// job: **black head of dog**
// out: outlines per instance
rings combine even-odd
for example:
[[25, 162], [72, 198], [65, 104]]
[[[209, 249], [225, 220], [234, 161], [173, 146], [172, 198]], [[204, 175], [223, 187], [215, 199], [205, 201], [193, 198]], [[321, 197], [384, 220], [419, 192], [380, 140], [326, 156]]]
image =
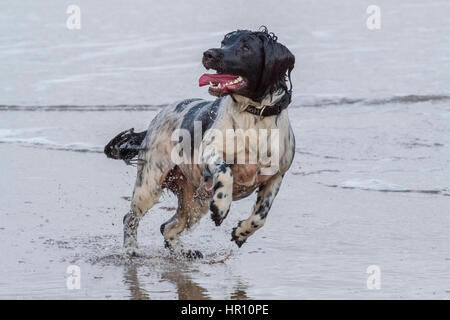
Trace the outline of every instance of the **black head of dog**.
[[[206, 69], [216, 70], [217, 74], [204, 74], [199, 81], [200, 86], [210, 84], [209, 93], [216, 96], [222, 96], [234, 93], [259, 101], [265, 96], [281, 89], [290, 94], [292, 87], [290, 75], [295, 63], [295, 57], [285, 46], [277, 42], [277, 38], [273, 33], [269, 33], [266, 27], [261, 27], [260, 31], [239, 30], [226, 34], [219, 48], [210, 49], [204, 52], [202, 62]], [[286, 79], [290, 81], [290, 89], [287, 88]]]

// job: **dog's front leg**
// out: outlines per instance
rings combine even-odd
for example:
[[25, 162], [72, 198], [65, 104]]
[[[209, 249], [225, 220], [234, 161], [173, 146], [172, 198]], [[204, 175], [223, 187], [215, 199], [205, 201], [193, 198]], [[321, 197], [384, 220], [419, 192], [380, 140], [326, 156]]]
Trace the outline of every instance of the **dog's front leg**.
[[211, 217], [217, 226], [219, 227], [228, 214], [232, 200], [233, 178], [231, 167], [230, 169], [220, 154], [210, 147], [205, 150], [202, 157], [208, 175], [212, 176], [212, 181], [213, 195], [210, 203]]
[[238, 246], [241, 247], [243, 243], [247, 240], [247, 238], [264, 225], [268, 213], [281, 185], [283, 177], [280, 173], [270, 179], [267, 183], [259, 188], [257, 196], [257, 200], [253, 208], [251, 216], [247, 219], [239, 222], [237, 227], [234, 228], [232, 232], [232, 237], [231, 241], [235, 241]]

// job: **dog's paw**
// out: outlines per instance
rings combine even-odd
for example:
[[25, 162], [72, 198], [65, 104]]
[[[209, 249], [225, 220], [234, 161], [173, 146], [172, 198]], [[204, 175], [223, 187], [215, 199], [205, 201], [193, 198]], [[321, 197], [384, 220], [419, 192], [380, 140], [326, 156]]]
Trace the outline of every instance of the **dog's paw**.
[[234, 227], [231, 233], [231, 241], [234, 241], [237, 245], [240, 248], [245, 242], [246, 240], [247, 239], [242, 236], [237, 234], [237, 231], [238, 227]]
[[216, 226], [220, 226], [227, 215], [229, 210], [229, 206], [226, 210], [222, 210], [217, 206], [217, 202], [213, 199], [210, 204], [211, 218], [214, 222]]
[[200, 251], [196, 250], [177, 249], [169, 248], [171, 254], [177, 257], [180, 257], [185, 258], [189, 260], [201, 259], [204, 257], [202, 253]]
[[[232, 183], [231, 187], [219, 181], [214, 184], [214, 194], [210, 202], [210, 206], [209, 206], [211, 213], [211, 217], [214, 222], [216, 226], [220, 226], [223, 221], [227, 216], [229, 212], [232, 200]], [[231, 176], [231, 171], [228, 167], [226, 169], [230, 170], [230, 174]]]
[[136, 257], [140, 257], [142, 256], [142, 252], [136, 247], [125, 247], [124, 250], [125, 255], [126, 255], [131, 258]]
[[211, 218], [214, 222], [216, 226], [220, 226], [223, 221], [223, 219], [221, 215], [217, 212], [210, 210], [212, 211], [211, 216]]
[[201, 259], [204, 257], [202, 253], [200, 251], [196, 250], [183, 250], [181, 253], [184, 257], [190, 260]]
[[196, 250], [185, 249], [181, 246], [179, 245], [173, 246], [170, 242], [166, 240], [165, 243], [165, 248], [169, 250], [171, 254], [175, 255], [176, 256], [180, 256], [186, 258], [190, 260], [198, 259], [202, 259], [203, 255], [200, 251]]

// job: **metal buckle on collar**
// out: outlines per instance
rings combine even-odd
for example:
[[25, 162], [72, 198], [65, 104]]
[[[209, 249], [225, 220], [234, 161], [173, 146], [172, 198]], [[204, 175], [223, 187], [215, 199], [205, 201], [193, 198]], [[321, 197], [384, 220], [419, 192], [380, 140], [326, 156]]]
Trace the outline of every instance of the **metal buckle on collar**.
[[265, 109], [267, 106], [268, 105], [263, 105], [265, 106], [261, 106], [263, 107], [261, 108], [259, 116], [260, 120], [263, 120], [264, 118], [263, 114]]

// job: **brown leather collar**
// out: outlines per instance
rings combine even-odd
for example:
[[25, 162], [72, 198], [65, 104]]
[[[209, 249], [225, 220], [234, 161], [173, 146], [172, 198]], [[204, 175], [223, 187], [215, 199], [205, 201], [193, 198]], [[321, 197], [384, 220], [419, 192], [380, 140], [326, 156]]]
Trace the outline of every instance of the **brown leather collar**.
[[245, 110], [246, 111], [252, 114], [257, 115], [263, 117], [278, 115], [285, 109], [287, 108], [291, 101], [291, 91], [287, 91], [281, 98], [281, 99], [271, 106], [263, 106], [260, 108], [258, 108], [250, 104], [249, 104]]

